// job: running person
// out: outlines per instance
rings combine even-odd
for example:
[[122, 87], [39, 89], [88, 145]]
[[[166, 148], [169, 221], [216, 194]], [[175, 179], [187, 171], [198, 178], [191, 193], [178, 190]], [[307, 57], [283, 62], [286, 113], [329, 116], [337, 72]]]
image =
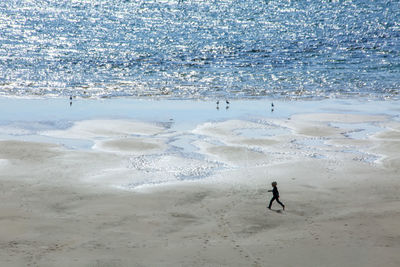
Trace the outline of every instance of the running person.
[[269, 209], [271, 209], [272, 204], [275, 199], [283, 208], [283, 210], [285, 210], [285, 206], [281, 201], [280, 203], [279, 196], [279, 192], [277, 188], [277, 182], [273, 181], [271, 185], [272, 185], [273, 189], [272, 190], [268, 190], [268, 192], [272, 192], [273, 194], [272, 200], [271, 198], [268, 208]]

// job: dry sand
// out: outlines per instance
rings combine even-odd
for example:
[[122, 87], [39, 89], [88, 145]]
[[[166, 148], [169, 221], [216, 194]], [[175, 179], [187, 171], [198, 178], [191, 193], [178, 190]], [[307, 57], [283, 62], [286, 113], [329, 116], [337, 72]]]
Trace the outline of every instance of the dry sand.
[[[6, 140], [0, 141], [0, 266], [282, 266], [374, 266], [400, 267], [400, 124], [386, 116], [342, 115], [332, 114], [298, 114], [287, 119], [253, 122], [238, 120], [204, 123], [185, 133], [202, 137], [192, 142], [204, 159], [187, 158], [168, 152], [170, 132], [165, 128], [148, 123], [117, 120], [113, 121], [83, 121], [64, 131], [43, 132], [42, 135], [74, 138], [83, 136], [95, 143], [92, 150], [71, 150], [55, 144]], [[275, 202], [272, 211], [265, 209], [272, 194], [267, 192], [273, 180], [277, 180], [282, 200], [288, 208], [283, 212]], [[360, 123], [379, 125], [382, 130], [372, 135], [354, 138], [350, 134], [359, 132]], [[243, 132], [265, 130], [265, 135], [251, 136]], [[181, 180], [189, 175], [207, 178]], [[347, 129], [339, 127], [335, 123], [348, 123]], [[145, 186], [147, 180], [159, 185]]]

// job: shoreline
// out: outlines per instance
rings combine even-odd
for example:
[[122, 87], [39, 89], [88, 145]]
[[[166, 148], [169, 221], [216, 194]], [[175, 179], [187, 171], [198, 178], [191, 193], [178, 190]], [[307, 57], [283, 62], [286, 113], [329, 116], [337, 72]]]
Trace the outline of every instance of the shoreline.
[[[400, 127], [398, 101], [384, 102], [337, 101], [275, 102], [274, 112], [270, 110], [271, 101], [232, 101], [226, 110], [225, 103], [217, 110], [214, 102], [121, 100], [93, 101], [74, 101], [70, 107], [68, 100], [12, 100], [0, 98], [0, 104], [7, 111], [0, 114], [0, 158], [1, 178], [0, 263], [6, 266], [269, 266], [375, 266], [382, 264], [391, 267], [400, 265], [399, 213]], [[282, 200], [288, 209], [282, 212], [275, 203], [272, 211], [265, 209], [271, 195], [267, 192], [273, 180], [277, 180]]]

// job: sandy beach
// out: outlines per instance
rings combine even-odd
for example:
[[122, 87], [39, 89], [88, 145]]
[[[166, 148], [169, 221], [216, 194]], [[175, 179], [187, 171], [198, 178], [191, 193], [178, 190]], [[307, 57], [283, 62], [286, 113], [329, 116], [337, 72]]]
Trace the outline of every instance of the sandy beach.
[[[299, 266], [330, 266], [400, 267], [400, 126], [398, 102], [317, 101], [277, 102], [273, 113], [269, 109], [270, 102], [232, 101], [228, 110], [223, 104], [218, 111], [214, 102], [156, 102], [117, 100], [109, 102], [78, 100], [71, 106], [58, 100], [1, 100], [4, 111], [0, 119], [0, 266]], [[285, 211], [275, 202], [271, 211], [267, 209], [272, 181], [277, 181]]]

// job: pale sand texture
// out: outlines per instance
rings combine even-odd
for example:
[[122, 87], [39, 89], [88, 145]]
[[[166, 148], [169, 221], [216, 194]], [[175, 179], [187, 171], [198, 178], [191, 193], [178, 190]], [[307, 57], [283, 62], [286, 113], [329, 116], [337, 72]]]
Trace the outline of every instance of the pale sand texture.
[[[171, 133], [157, 125], [127, 121], [83, 121], [66, 130], [42, 133], [47, 135], [72, 138], [84, 136], [95, 143], [93, 150], [69, 150], [58, 145], [5, 140], [0, 142], [0, 266], [291, 266], [400, 266], [400, 124], [384, 116], [372, 116], [325, 114], [304, 114], [285, 119], [255, 122], [237, 120], [205, 123], [196, 127], [189, 133], [202, 136], [192, 143], [206, 159], [187, 158], [166, 152]], [[273, 180], [277, 179], [282, 201], [288, 206], [286, 211], [268, 211], [266, 205], [272, 195], [268, 191]], [[381, 132], [358, 139], [351, 138], [351, 123], [372, 123], [383, 128]], [[142, 184], [149, 180], [162, 185], [149, 187], [126, 186], [129, 190], [119, 190], [118, 185]], [[243, 134], [245, 130], [265, 130], [265, 134], [254, 137]], [[205, 175], [204, 179], [180, 181], [185, 176]], [[331, 122], [350, 123], [349, 128], [342, 129]], [[273, 209], [280, 208], [275, 202]]]

